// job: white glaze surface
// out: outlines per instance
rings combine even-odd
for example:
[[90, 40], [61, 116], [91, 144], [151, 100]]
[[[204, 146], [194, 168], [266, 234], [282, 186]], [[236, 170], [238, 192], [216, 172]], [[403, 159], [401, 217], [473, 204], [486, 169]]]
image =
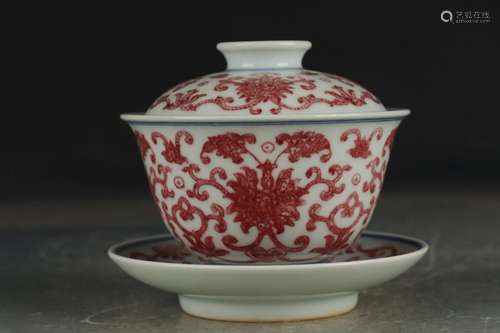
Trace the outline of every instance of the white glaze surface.
[[311, 47], [311, 43], [307, 41], [258, 41], [254, 42], [224, 42], [217, 44], [217, 49], [223, 53], [227, 63], [227, 70], [263, 69], [268, 68], [278, 68], [282, 69], [289, 68], [302, 68], [302, 60], [303, 56]]
[[318, 123], [285, 123], [250, 125], [244, 123], [215, 125], [130, 122], [137, 138], [154, 200], [170, 233], [192, 250], [213, 261], [231, 263], [284, 263], [296, 261], [319, 261], [329, 256], [333, 256], [352, 243], [363, 229], [369, 224], [381, 190], [391, 148], [400, 119], [375, 121]]
[[180, 83], [168, 90], [157, 99], [147, 111], [146, 115], [171, 117], [180, 116], [191, 118], [204, 117], [252, 117], [288, 115], [292, 116], [326, 114], [354, 114], [386, 111], [385, 107], [374, 95], [359, 84], [338, 75], [302, 69], [302, 58], [307, 50], [311, 47], [311, 43], [306, 41], [258, 41], [256, 42], [239, 42], [219, 43], [216, 48], [224, 54], [228, 66], [225, 72], [208, 74]]
[[422, 241], [408, 237], [382, 233], [369, 232], [360, 240], [360, 244], [366, 248], [374, 247], [393, 246], [400, 250], [401, 254], [393, 256], [355, 261], [312, 264], [261, 266], [209, 265], [156, 262], [128, 258], [130, 252], [143, 249], [150, 244], [158, 243], [158, 237], [126, 242], [113, 246], [108, 252], [111, 259], [127, 273], [142, 282], [165, 291], [181, 295], [181, 305], [185, 311], [194, 315], [206, 318], [235, 321], [274, 321], [312, 319], [346, 312], [351, 310], [357, 302], [357, 291], [382, 283], [394, 278], [414, 265], [428, 251], [428, 246]]

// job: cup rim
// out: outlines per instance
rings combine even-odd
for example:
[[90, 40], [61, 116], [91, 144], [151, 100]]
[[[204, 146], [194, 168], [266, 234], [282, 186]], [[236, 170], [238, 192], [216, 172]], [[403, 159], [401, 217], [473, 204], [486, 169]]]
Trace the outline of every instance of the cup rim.
[[302, 114], [294, 115], [261, 115], [257, 117], [250, 117], [247, 115], [213, 115], [209, 116], [189, 115], [149, 115], [141, 113], [131, 113], [121, 114], [120, 118], [129, 123], [206, 123], [213, 125], [219, 123], [240, 123], [244, 124], [271, 123], [295, 123], [336, 122], [353, 121], [357, 122], [370, 121], [378, 121], [402, 119], [411, 113], [410, 109], [402, 108], [392, 108], [384, 111], [357, 113], [316, 114], [312, 114], [306, 115]]

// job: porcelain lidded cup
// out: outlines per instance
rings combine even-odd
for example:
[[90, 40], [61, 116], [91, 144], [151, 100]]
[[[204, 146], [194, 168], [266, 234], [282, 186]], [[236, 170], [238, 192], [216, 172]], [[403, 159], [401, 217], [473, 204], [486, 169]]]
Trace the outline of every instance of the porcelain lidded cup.
[[132, 127], [137, 140], [154, 200], [170, 233], [198, 256], [213, 263], [264, 264], [319, 262], [347, 250], [369, 223], [381, 190], [390, 152], [399, 123], [410, 111], [403, 109], [389, 110], [370, 92], [356, 83], [336, 75], [302, 69], [302, 57], [312, 45], [306, 41], [221, 42], [217, 47], [227, 59], [227, 71], [202, 76], [176, 85], [158, 98], [144, 114], [124, 114], [120, 117]]

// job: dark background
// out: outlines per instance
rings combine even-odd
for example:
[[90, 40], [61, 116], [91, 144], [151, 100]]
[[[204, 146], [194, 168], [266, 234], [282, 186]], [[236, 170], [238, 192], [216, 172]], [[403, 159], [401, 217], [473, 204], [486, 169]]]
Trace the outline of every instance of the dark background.
[[[85, 332], [247, 332], [252, 331], [281, 332], [500, 332], [500, 263], [498, 257], [500, 222], [500, 88], [500, 12], [494, 2], [380, 1], [213, 1], [57, 2], [19, 0], [12, 4], [0, 3], [0, 79], [3, 83], [0, 115], [0, 333]], [[263, 326], [205, 321], [181, 313], [174, 297], [128, 279], [108, 258], [105, 250], [114, 243], [165, 232], [160, 215], [149, 195], [142, 164], [131, 129], [118, 118], [121, 113], [142, 112], [168, 87], [192, 77], [225, 69], [224, 59], [214, 48], [219, 41], [274, 39], [309, 40], [314, 44], [303, 61], [306, 68], [338, 74], [362, 83], [389, 107], [406, 107], [414, 111], [402, 124], [392, 152], [385, 187], [369, 228], [417, 237], [429, 242], [430, 251], [417, 266], [393, 282], [362, 292], [357, 311], [322, 322], [278, 323]], [[488, 24], [444, 24], [439, 17], [443, 10], [488, 11], [492, 21]]]
[[[148, 195], [142, 164], [131, 131], [119, 118], [120, 113], [143, 112], [156, 97], [176, 83], [199, 75], [222, 70], [225, 66], [223, 58], [214, 48], [219, 41], [292, 39], [312, 41], [313, 46], [304, 59], [304, 67], [342, 75], [359, 82], [369, 89], [389, 107], [407, 107], [414, 112], [403, 123], [394, 148], [386, 183], [387, 191], [398, 188], [425, 189], [432, 187], [496, 187], [499, 182], [500, 159], [499, 120], [499, 20], [497, 8], [491, 3], [440, 3], [411, 5], [404, 2], [347, 2], [331, 1], [314, 2], [204, 1], [127, 2], [20, 3], [2, 11], [4, 68], [3, 79], [7, 81], [1, 131], [0, 200], [20, 202], [77, 196], [109, 196]], [[490, 11], [490, 24], [446, 24], [439, 19], [442, 9]]]

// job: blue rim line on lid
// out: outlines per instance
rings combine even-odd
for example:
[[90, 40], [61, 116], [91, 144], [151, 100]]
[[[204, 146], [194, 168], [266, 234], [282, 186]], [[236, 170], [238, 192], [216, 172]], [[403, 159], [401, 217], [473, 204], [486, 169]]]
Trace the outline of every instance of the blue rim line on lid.
[[219, 127], [226, 126], [262, 126], [285, 125], [297, 125], [320, 124], [345, 123], [370, 123], [377, 122], [400, 121], [405, 117], [400, 117], [398, 118], [387, 118], [371, 119], [357, 120], [353, 119], [349, 120], [348, 119], [330, 120], [331, 121], [323, 120], [317, 120], [305, 121], [301, 120], [293, 121], [294, 120], [286, 121], [279, 121], [247, 122], [243, 121], [235, 122], [231, 121], [225, 122], [190, 122], [186, 121], [182, 122], [172, 122], [167, 120], [163, 121], [148, 122], [144, 121], [126, 121], [130, 124], [136, 125], [151, 126], [162, 124], [172, 126], [215, 126]]

